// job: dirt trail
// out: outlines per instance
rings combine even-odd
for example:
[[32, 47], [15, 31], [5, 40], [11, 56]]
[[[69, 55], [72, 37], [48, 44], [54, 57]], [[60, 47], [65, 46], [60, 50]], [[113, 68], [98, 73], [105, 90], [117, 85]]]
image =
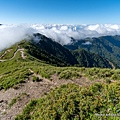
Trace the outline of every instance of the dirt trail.
[[[20, 51], [21, 52], [21, 56], [24, 60], [25, 58], [23, 50], [25, 49], [21, 48], [23, 49], [17, 49], [17, 50], [14, 54], [10, 59], [0, 60], [0, 62], [3, 62], [14, 59], [18, 51], [19, 52]], [[5, 52], [2, 56], [6, 54], [7, 52], [5, 50]]]
[[0, 59], [6, 55], [8, 51], [9, 52], [13, 49], [8, 49], [10, 50], [6, 50], [0, 57]]
[[[23, 108], [24, 108], [27, 103], [32, 99], [37, 98], [39, 98], [44, 95], [44, 94], [49, 92], [50, 90], [63, 84], [71, 83], [75, 83], [80, 85], [81, 86], [86, 86], [92, 84], [93, 82], [87, 79], [82, 77], [82, 78], [77, 79], [73, 80], [59, 80], [59, 77], [56, 75], [51, 75], [51, 81], [47, 79], [43, 78], [39, 75], [35, 73], [30, 68], [29, 70], [32, 74], [26, 81], [25, 83], [21, 83], [14, 88], [11, 88], [6, 91], [2, 90], [0, 92], [0, 120], [13, 120], [16, 115], [21, 113]], [[23, 93], [26, 93], [27, 95], [23, 97], [18, 101], [9, 109], [8, 110], [8, 106], [12, 99], [21, 94]], [[32, 79], [33, 76], [40, 77], [38, 78], [42, 81], [37, 82], [33, 82]], [[95, 80], [94, 82], [96, 82]]]
[[[0, 91], [0, 120], [13, 120], [14, 117], [21, 112], [23, 108], [30, 100], [34, 98], [38, 98], [46, 92], [50, 91], [50, 89], [51, 89], [53, 85], [49, 82], [49, 83], [43, 80], [44, 81], [38, 82], [32, 82], [31, 77], [25, 82], [27, 83], [22, 83], [16, 86], [17, 89], [11, 88], [9, 90], [5, 91], [4, 90]], [[27, 96], [23, 96], [25, 97], [19, 101], [12, 106], [11, 109], [7, 109], [9, 104], [10, 103], [12, 99], [21, 94], [26, 92]], [[3, 113], [7, 112], [6, 113], [6, 114]]]
[[7, 51], [5, 51], [0, 57], [0, 59], [6, 55]]
[[24, 60], [26, 57], [24, 54], [24, 50], [23, 52], [24, 49], [19, 52], [21, 52], [21, 56]]
[[107, 60], [114, 70], [116, 68], [114, 64], [108, 60]]

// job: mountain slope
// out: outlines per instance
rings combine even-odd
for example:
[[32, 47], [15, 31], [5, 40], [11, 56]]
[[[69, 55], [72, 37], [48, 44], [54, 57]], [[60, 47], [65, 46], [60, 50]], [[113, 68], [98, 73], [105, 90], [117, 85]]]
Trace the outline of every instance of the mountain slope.
[[77, 49], [79, 50], [76, 50], [72, 52], [75, 57], [77, 60], [80, 66], [85, 67], [97, 67], [108, 68], [112, 68], [112, 67], [108, 61], [100, 56], [96, 54], [88, 52], [82, 49]]
[[[2, 59], [1, 61], [7, 61], [3, 59], [11, 59], [10, 57], [14, 56], [15, 51], [19, 50], [23, 53], [24, 52], [20, 50], [24, 50], [25, 54], [29, 54], [27, 56], [31, 57], [27, 59], [36, 59], [41, 60], [49, 64], [57, 66], [76, 66], [93, 67], [110, 68], [112, 68], [112, 66], [109, 61], [108, 61], [100, 56], [96, 54], [93, 54], [89, 52], [83, 50], [71, 51], [65, 48], [65, 47], [54, 41], [49, 38], [45, 37], [45, 36], [38, 33], [36, 34], [34, 34], [30, 41], [23, 41], [13, 46], [14, 50], [13, 49], [10, 53], [13, 55], [10, 55], [9, 52], [11, 48], [7, 50], [6, 51], [1, 53]], [[26, 55], [22, 54], [23, 57], [26, 57], [24, 56]], [[8, 53], [9, 54], [4, 55], [6, 53]]]
[[67, 45], [64, 46], [67, 48], [72, 50], [76, 50], [80, 48], [83, 49], [84, 49], [90, 52], [98, 54], [103, 57], [107, 59], [111, 62], [117, 67], [120, 67], [120, 36], [116, 35], [118, 36], [105, 36], [97, 38], [88, 38], [80, 40], [73, 40], [75, 41], [71, 44]]
[[67, 64], [72, 65], [77, 64], [77, 62], [75, 58], [73, 56], [70, 51], [58, 43], [54, 41], [49, 38], [45, 37], [45, 36], [38, 33], [39, 34], [34, 34], [35, 37], [39, 38], [39, 42], [35, 43], [36, 46], [41, 49], [45, 51], [50, 55], [51, 55], [60, 60], [63, 62], [65, 62]]
[[[94, 54], [84, 51], [73, 51], [75, 52], [70, 51], [58, 43], [46, 37], [45, 36], [38, 33], [33, 35], [36, 37], [32, 39], [38, 38], [37, 39], [39, 40], [36, 42], [33, 41], [28, 43], [30, 44], [25, 46], [25, 47], [28, 51], [28, 53], [35, 57], [39, 58], [38, 59], [46, 61], [46, 62], [51, 64], [55, 64], [59, 66], [66, 66], [70, 65], [72, 66], [74, 65], [88, 67], [98, 67], [111, 68], [111, 66], [107, 60], [98, 55]], [[88, 63], [85, 63], [85, 59], [86, 61]]]

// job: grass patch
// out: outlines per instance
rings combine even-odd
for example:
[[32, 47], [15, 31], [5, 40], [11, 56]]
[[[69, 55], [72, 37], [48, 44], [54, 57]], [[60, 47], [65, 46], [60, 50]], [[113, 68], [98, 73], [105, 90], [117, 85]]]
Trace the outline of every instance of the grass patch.
[[29, 103], [23, 110], [22, 114], [17, 116], [15, 119], [16, 120], [23, 120], [27, 119], [36, 120], [76, 120], [89, 119], [87, 120], [93, 119], [95, 120], [100, 119], [119, 120], [119, 116], [97, 116], [94, 114], [120, 114], [120, 100], [119, 93], [120, 85], [119, 83], [105, 84], [106, 85], [98, 83], [97, 83], [89, 87], [79, 87], [78, 85], [72, 84], [63, 85], [53, 90], [47, 95], [39, 99], [34, 101], [34, 100]]
[[79, 73], [75, 71], [66, 70], [62, 72], [61, 72], [59, 76], [59, 79], [73, 79], [80, 78], [81, 77], [80, 73]]
[[36, 76], [33, 76], [32, 81], [35, 82], [39, 82], [43, 80]]

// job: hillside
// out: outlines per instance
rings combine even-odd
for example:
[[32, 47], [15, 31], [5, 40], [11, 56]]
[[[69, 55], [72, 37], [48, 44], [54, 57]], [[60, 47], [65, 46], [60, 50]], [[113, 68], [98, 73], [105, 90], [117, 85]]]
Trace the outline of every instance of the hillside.
[[[38, 40], [37, 42], [33, 41], [33, 37], [31, 40], [32, 41], [25, 41], [25, 40], [16, 44], [11, 47], [0, 53], [1, 71], [1, 77], [0, 89], [7, 89], [21, 82], [31, 74], [29, 70], [28, 69], [28, 65], [30, 70], [32, 67], [32, 64], [37, 65], [45, 64], [45, 67], [47, 63], [48, 64], [56, 66], [74, 66], [89, 67], [110, 68], [114, 67], [112, 63], [111, 63], [107, 60], [96, 54], [90, 53], [84, 50], [80, 50], [70, 51], [65, 48], [59, 44], [44, 36], [44, 35], [38, 34], [33, 35], [36, 37], [36, 35]], [[22, 66], [25, 64], [25, 65], [23, 68]], [[3, 68], [8, 68], [7, 70]], [[13, 74], [14, 72], [14, 76], [13, 78]], [[15, 80], [19, 79], [18, 80], [18, 81]], [[21, 73], [22, 71], [22, 75]], [[12, 78], [11, 76], [12, 74]]]
[[108, 60], [105, 59], [97, 54], [92, 53], [88, 52], [83, 49], [80, 49], [72, 51], [73, 55], [77, 60], [79, 64], [79, 66], [86, 67], [95, 67], [108, 68], [112, 68], [112, 67]]
[[[82, 118], [86, 119], [90, 119], [91, 117], [96, 118], [95, 113], [108, 113], [119, 114], [119, 91], [120, 69], [111, 69], [103, 68], [105, 69], [97, 68], [74, 67], [68, 66], [70, 67], [55, 67], [53, 63], [49, 64], [44, 60], [34, 55], [30, 51], [36, 52], [37, 49], [40, 55], [39, 49], [42, 42], [38, 43], [33, 43], [33, 41], [25, 42], [27, 41], [23, 41], [16, 44], [5, 50], [0, 53], [0, 119], [5, 120], [13, 120], [15, 117], [17, 120], [38, 119], [42, 119], [41, 117], [48, 119], [78, 119]], [[90, 54], [82, 50], [81, 54], [85, 52], [85, 56]], [[45, 53], [48, 53], [48, 48], [45, 48]], [[42, 55], [44, 53], [42, 47], [41, 51]], [[75, 56], [70, 51], [70, 55]], [[84, 103], [87, 99], [88, 104]], [[80, 107], [82, 102], [83, 104], [82, 108]], [[100, 95], [101, 99], [97, 99]], [[35, 51], [31, 50], [33, 47]], [[60, 46], [62, 49], [62, 45], [57, 45]], [[52, 55], [56, 54], [51, 52]], [[45, 107], [46, 104], [49, 107]], [[102, 119], [105, 119], [104, 115]], [[114, 120], [113, 117], [110, 119]], [[89, 112], [84, 112], [87, 110]], [[91, 107], [88, 106], [91, 104]], [[68, 51], [67, 49], [64, 50]], [[117, 117], [114, 118], [117, 119]]]
[[[15, 120], [20, 120], [29, 119], [34, 120], [38, 119], [43, 120], [81, 120], [85, 119], [92, 120], [90, 119], [97, 120], [102, 119], [115, 120], [119, 120], [119, 112], [120, 108], [119, 103], [120, 99], [116, 99], [113, 103], [114, 98], [119, 97], [117, 97], [120, 86], [117, 84], [113, 84], [107, 85], [96, 83], [96, 84], [89, 87], [80, 87], [79, 85], [71, 84], [63, 85], [60, 87], [53, 90], [47, 95], [37, 100], [32, 100], [24, 109], [22, 113], [22, 115], [18, 115]], [[114, 96], [115, 97], [111, 97], [112, 94], [113, 96], [113, 92], [115, 89]], [[117, 115], [115, 116], [109, 115], [111, 114]]]
[[[58, 43], [54, 41], [49, 38], [45, 37], [45, 36], [38, 33], [36, 34], [34, 34], [34, 36], [31, 41], [27, 42], [20, 43], [21, 47], [25, 48], [27, 52], [28, 53], [32, 56], [33, 56], [38, 59], [42, 60], [49, 64], [59, 66], [76, 66], [93, 67], [110, 68], [112, 68], [111, 64], [104, 58], [96, 54], [94, 54], [87, 52], [83, 52], [85, 53], [78, 51], [70, 51]], [[84, 61], [83, 57], [87, 58], [86, 59], [87, 65]], [[37, 42], [34, 41], [34, 39], [37, 39]], [[74, 53], [76, 54], [73, 54]], [[90, 62], [91, 61], [93, 62]]]
[[77, 61], [76, 60], [68, 49], [64, 48], [63, 46], [56, 42], [55, 42], [49, 38], [45, 37], [45, 36], [38, 33], [39, 34], [34, 34], [35, 38], [32, 39], [36, 39], [37, 37], [38, 41], [36, 42], [33, 40], [25, 44], [24, 42], [24, 46], [26, 50], [27, 48], [27, 52], [31, 55], [37, 58], [47, 62], [47, 63], [59, 65], [57, 66], [64, 66], [77, 64]]
[[119, 56], [120, 50], [120, 36], [116, 35], [117, 36], [105, 36], [97, 38], [89, 38], [78, 40], [73, 40], [72, 44], [65, 45], [65, 47], [71, 50], [75, 50], [80, 49], [78, 48], [84, 49], [88, 51], [93, 53], [98, 54], [103, 57], [107, 59], [111, 62], [117, 67], [119, 68], [120, 66], [120, 54]]

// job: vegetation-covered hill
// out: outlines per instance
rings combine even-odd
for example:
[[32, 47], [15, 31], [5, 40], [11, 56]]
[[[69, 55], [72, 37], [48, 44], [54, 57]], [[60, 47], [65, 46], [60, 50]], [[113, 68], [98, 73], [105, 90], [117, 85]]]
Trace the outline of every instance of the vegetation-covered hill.
[[[36, 57], [38, 59], [45, 61], [45, 62], [53, 65], [62, 66], [76, 66], [93, 67], [110, 68], [112, 68], [112, 65], [104, 58], [96, 54], [94, 54], [84, 51], [70, 51], [58, 43], [46, 37], [45, 36], [38, 33], [33, 35], [38, 38], [37, 42], [33, 41], [33, 40], [28, 42], [24, 41], [24, 42], [19, 44], [28, 51], [26, 52], [28, 53], [32, 56]], [[35, 39], [34, 37], [33, 39]]]
[[97, 67], [108, 68], [112, 68], [112, 67], [108, 60], [105, 59], [97, 54], [92, 53], [85, 51], [87, 50], [82, 49], [79, 49], [72, 51], [73, 54], [77, 60], [79, 64], [79, 66], [86, 67]]
[[97, 38], [88, 38], [80, 40], [74, 40], [72, 44], [66, 45], [64, 46], [67, 48], [72, 50], [76, 50], [80, 48], [83, 49], [84, 49], [88, 51], [93, 53], [98, 54], [103, 57], [107, 59], [111, 62], [117, 67], [120, 67], [120, 36], [116, 35], [117, 36], [105, 36]]
[[[38, 34], [33, 35], [36, 37], [37, 37], [38, 41], [36, 43], [34, 40], [24, 43], [26, 42], [22, 43], [25, 45], [23, 47], [28, 50], [26, 51], [31, 55], [41, 60], [45, 61], [50, 64], [55, 64], [59, 66], [64, 66], [77, 64], [77, 61], [76, 60], [69, 50], [65, 48], [61, 45], [59, 43], [55, 42], [48, 38], [43, 35], [42, 35], [38, 33]], [[33, 39], [35, 39], [34, 37]]]
[[49, 38], [45, 37], [45, 36], [38, 33], [39, 34], [35, 34], [35, 36], [39, 37], [40, 35], [40, 40], [36, 45], [43, 50], [44, 50], [55, 57], [58, 58], [63, 62], [69, 63], [71, 65], [77, 64], [77, 62], [75, 58], [73, 56], [70, 51], [58, 43], [54, 41]]

